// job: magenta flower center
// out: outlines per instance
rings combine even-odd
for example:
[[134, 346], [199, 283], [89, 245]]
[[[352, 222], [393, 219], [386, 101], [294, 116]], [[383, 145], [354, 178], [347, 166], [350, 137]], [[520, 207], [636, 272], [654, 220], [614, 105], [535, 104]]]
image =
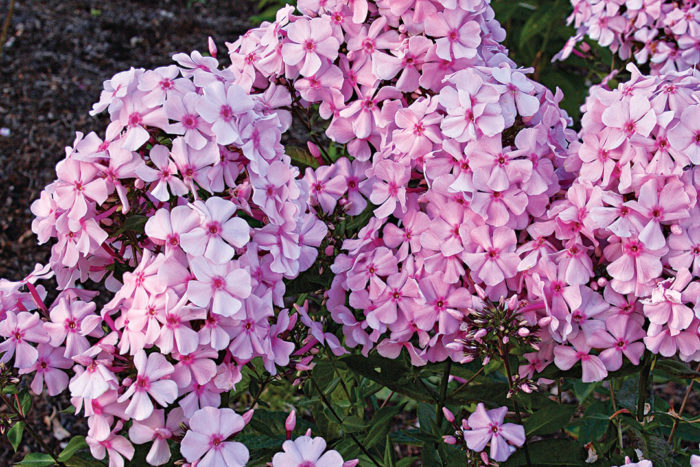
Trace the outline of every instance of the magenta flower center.
[[220, 115], [223, 120], [228, 122], [232, 119], [234, 114], [232, 108], [228, 105], [222, 105], [220, 111]]
[[312, 52], [315, 50], [316, 46], [315, 42], [313, 40], [309, 39], [307, 39], [304, 43], [303, 45], [304, 49], [308, 52]]
[[636, 241], [632, 241], [625, 245], [625, 249], [628, 255], [635, 257], [636, 257], [640, 256], [643, 250], [643, 247], [640, 242]]
[[499, 249], [495, 248], [491, 248], [487, 251], [487, 255], [489, 258], [490, 259], [494, 260], [498, 258], [500, 254], [500, 253]]
[[211, 448], [217, 450], [221, 449], [223, 441], [223, 437], [221, 435], [217, 434], [216, 435], [212, 435], [210, 439], [210, 444]]
[[197, 127], [198, 119], [197, 115], [191, 114], [187, 114], [183, 117], [182, 122], [183, 126], [187, 129], [192, 129]]
[[174, 86], [174, 82], [171, 80], [167, 78], [166, 78], [159, 83], [162, 90], [169, 90], [173, 88]]
[[208, 223], [207, 225], [207, 230], [209, 235], [212, 236], [216, 236], [220, 233], [221, 229], [221, 227], [219, 223], [215, 221]]
[[129, 115], [128, 120], [128, 125], [133, 127], [134, 126], [138, 126], [142, 124], [142, 117], [139, 112], [134, 112]]
[[137, 392], [138, 391], [146, 391], [151, 388], [150, 387], [150, 380], [146, 376], [140, 375], [139, 375], [135, 383]]
[[223, 278], [219, 276], [213, 278], [212, 283], [212, 287], [215, 289], [223, 289], [225, 282]]

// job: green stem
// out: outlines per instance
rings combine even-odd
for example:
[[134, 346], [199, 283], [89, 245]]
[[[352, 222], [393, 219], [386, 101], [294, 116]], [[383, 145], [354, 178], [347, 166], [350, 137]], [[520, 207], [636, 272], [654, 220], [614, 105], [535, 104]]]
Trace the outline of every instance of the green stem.
[[16, 415], [20, 421], [24, 422], [24, 430], [28, 432], [46, 453], [50, 455], [56, 464], [63, 466], [63, 463], [59, 462], [57, 453], [45, 443], [45, 442], [33, 429], [25, 416], [5, 395], [0, 392], [0, 397], [7, 407], [9, 407]]
[[[617, 433], [620, 451], [622, 453], [624, 449], [623, 444], [622, 430], [621, 421], [616, 415], [614, 422], [617, 428]], [[617, 407], [615, 398], [614, 387], [613, 389], [614, 382], [614, 378], [612, 378], [609, 383], [609, 388], [612, 405], [613, 409], [613, 413], [617, 413]]]
[[[679, 411], [676, 418], [674, 420], [670, 434], [668, 438], [667, 442], [671, 445], [682, 415], [684, 411], [695, 381], [694, 377], [688, 386], [680, 407]], [[700, 365], [699, 363], [695, 370], [696, 374], [700, 369]]]
[[648, 381], [651, 369], [650, 353], [646, 350], [642, 360], [643, 366], [639, 381], [638, 394], [639, 392], [637, 407], [637, 412], [636, 417], [638, 422], [642, 422], [644, 418], [644, 409], [648, 392]]
[[[519, 425], [524, 425], [518, 403], [515, 399], [516, 395], [512, 388], [513, 380], [509, 362], [508, 360], [509, 350], [509, 346], [505, 344], [505, 350], [499, 341], [499, 353], [504, 364], [506, 370], [508, 381], [509, 390], [513, 393], [513, 405], [517, 420]], [[523, 445], [527, 466], [532, 467], [527, 441]]]
[[447, 391], [449, 380], [452, 360], [448, 359], [446, 363], [445, 369], [441, 380], [440, 393], [438, 404], [436, 408], [436, 424], [438, 427], [441, 425], [443, 414], [442, 409], [444, 406], [447, 394]]
[[[342, 425], [343, 421], [332, 406], [321, 389], [316, 382], [312, 375], [309, 378], [324, 404], [338, 421]], [[367, 449], [357, 438], [353, 433], [346, 433], [351, 437], [355, 443], [360, 449], [377, 467], [382, 466]]]

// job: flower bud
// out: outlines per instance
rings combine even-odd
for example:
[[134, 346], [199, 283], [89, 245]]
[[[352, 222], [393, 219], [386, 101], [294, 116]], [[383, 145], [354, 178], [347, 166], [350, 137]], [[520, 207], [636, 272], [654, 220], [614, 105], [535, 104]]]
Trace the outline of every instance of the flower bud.
[[443, 435], [443, 440], [446, 444], [453, 445], [457, 443], [457, 441], [455, 437], [450, 435]]
[[217, 57], [217, 48], [215, 43], [212, 37], [210, 35], [208, 38], [208, 47], [210, 55], [215, 58]]
[[453, 423], [455, 420], [455, 418], [453, 414], [447, 407], [443, 407], [442, 410], [443, 414], [447, 420], [448, 422]]
[[295, 427], [296, 423], [296, 414], [294, 410], [292, 410], [287, 418], [285, 422], [286, 438], [287, 439], [291, 439], [291, 435]]
[[252, 418], [254, 413], [254, 409], [250, 409], [242, 415], [243, 420], [246, 425], [250, 422]]

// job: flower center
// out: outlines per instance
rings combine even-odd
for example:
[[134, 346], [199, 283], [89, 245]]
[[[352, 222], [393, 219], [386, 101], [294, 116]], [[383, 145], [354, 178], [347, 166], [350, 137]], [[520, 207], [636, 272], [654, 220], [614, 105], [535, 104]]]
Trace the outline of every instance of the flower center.
[[222, 105], [220, 111], [220, 115], [223, 120], [228, 122], [229, 121], [233, 118], [233, 112], [232, 108], [228, 105]]

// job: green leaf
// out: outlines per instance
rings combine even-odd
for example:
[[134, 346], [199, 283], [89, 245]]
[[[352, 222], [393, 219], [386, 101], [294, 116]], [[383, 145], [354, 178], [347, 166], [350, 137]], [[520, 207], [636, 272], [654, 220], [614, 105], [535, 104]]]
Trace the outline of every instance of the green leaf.
[[15, 452], [17, 452], [18, 447], [22, 440], [23, 432], [26, 423], [22, 421], [18, 421], [9, 429], [7, 433], [7, 437]]
[[556, 10], [552, 8], [538, 8], [536, 12], [530, 16], [524, 25], [520, 35], [520, 43], [523, 44], [527, 43], [538, 34], [540, 34], [545, 31], [552, 20], [556, 12]]
[[392, 425], [393, 419], [401, 410], [403, 406], [393, 406], [389, 407], [380, 408], [374, 415], [369, 425], [371, 427], [368, 432], [363, 441], [366, 448], [371, 448], [387, 438]]
[[566, 425], [576, 411], [576, 407], [572, 405], [568, 405], [552, 403], [551, 405], [536, 411], [527, 419], [524, 425], [527, 436], [548, 434], [556, 432]]
[[428, 433], [437, 434], [439, 435], [439, 431], [437, 430], [435, 416], [435, 406], [431, 404], [423, 403], [419, 403], [417, 412], [418, 416], [418, 419], [421, 431]]
[[421, 451], [421, 464], [426, 467], [428, 466], [435, 467], [443, 465], [437, 450], [434, 443], [426, 443], [423, 447]]
[[411, 370], [399, 359], [389, 359], [376, 355], [371, 355], [366, 358], [360, 355], [350, 355], [341, 359], [348, 367], [349, 369], [358, 374], [376, 382], [398, 393], [403, 394], [417, 401], [432, 402], [436, 401], [432, 394], [422, 385], [417, 378], [410, 378]]
[[24, 392], [21, 396], [20, 401], [20, 405], [22, 412], [25, 416], [27, 415], [31, 407], [31, 396], [28, 392]]
[[417, 463], [418, 459], [418, 457], [412, 456], [410, 457], [406, 457], [402, 458], [396, 462], [395, 466], [398, 467], [411, 467]]
[[384, 455], [383, 461], [383, 465], [387, 467], [395, 467], [394, 458], [394, 453], [393, 446], [389, 437], [387, 437], [386, 440]]
[[[585, 462], [586, 457], [583, 449], [577, 442], [567, 439], [548, 439], [529, 443], [527, 444], [530, 457], [533, 466], [577, 466], [586, 465]], [[507, 461], [501, 464], [503, 467], [510, 466], [521, 466], [526, 465], [525, 449], [519, 448]]]
[[61, 462], [65, 462], [72, 458], [77, 451], [87, 447], [84, 436], [74, 436], [63, 450], [59, 455], [58, 460]]
[[319, 165], [318, 161], [305, 149], [295, 146], [287, 146], [285, 149], [285, 153], [290, 156], [291, 160], [297, 165], [306, 167], [317, 168]]
[[16, 466], [37, 467], [43, 467], [55, 465], [53, 458], [49, 454], [41, 453], [30, 453], [25, 456], [23, 460], [16, 464]]
[[685, 364], [679, 361], [667, 359], [657, 360], [657, 361], [654, 367], [654, 371], [659, 370], [667, 374], [667, 375], [683, 379], [692, 379], [700, 377], [700, 373], [695, 371]]

